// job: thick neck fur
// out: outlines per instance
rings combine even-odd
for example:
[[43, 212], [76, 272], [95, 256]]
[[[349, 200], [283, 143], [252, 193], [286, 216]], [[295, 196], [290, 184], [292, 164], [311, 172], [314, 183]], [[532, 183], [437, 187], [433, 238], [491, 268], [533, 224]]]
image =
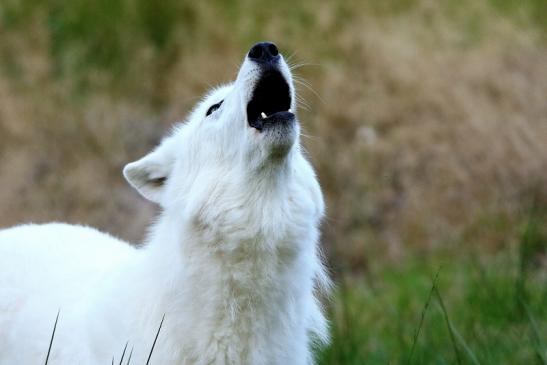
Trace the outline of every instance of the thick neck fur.
[[[303, 313], [310, 299], [301, 297], [301, 293], [310, 296], [313, 289], [317, 219], [309, 207], [309, 201], [304, 201], [298, 196], [302, 191], [288, 161], [281, 161], [271, 168], [256, 169], [246, 174], [233, 173], [241, 179], [226, 178], [207, 189], [193, 191], [183, 206], [175, 204], [167, 208], [152, 232], [148, 250], [148, 280], [154, 288], [149, 291], [160, 299], [152, 309], [166, 314], [165, 332], [179, 333], [163, 335], [168, 339], [184, 337], [186, 341], [168, 344], [179, 351], [182, 361], [195, 361], [203, 356], [217, 360], [219, 353], [202, 354], [215, 348], [227, 358], [226, 363], [271, 363], [263, 359], [279, 358], [281, 352], [290, 353], [286, 343], [279, 343], [280, 338], [304, 337], [299, 341], [294, 341], [296, 347], [305, 345], [306, 327]], [[177, 318], [195, 318], [192, 322], [178, 323]], [[308, 353], [304, 349], [293, 348], [297, 352]]]

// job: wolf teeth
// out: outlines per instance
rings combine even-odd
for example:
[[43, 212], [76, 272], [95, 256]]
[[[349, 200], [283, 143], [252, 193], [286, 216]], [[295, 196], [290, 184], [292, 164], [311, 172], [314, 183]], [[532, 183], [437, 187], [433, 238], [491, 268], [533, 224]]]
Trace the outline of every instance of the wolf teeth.
[[[260, 114], [263, 119], [266, 119], [268, 117], [264, 112], [260, 112], [262, 113]], [[288, 112], [293, 113], [292, 109], [290, 108], [289, 107]]]

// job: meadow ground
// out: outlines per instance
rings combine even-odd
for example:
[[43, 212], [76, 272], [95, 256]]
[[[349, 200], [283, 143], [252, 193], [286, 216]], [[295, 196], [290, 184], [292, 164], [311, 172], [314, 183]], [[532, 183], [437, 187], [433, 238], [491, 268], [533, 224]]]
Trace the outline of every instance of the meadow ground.
[[441, 252], [428, 257], [416, 255], [397, 265], [379, 265], [365, 276], [347, 277], [340, 282], [330, 310], [333, 330], [333, 345], [318, 354], [319, 364], [546, 364], [547, 302], [547, 291], [545, 270], [538, 267], [525, 252], [514, 247], [484, 259], [482, 254], [474, 250], [464, 252]]
[[301, 98], [299, 116], [304, 129], [303, 141], [321, 181], [329, 210], [323, 229], [323, 245], [338, 287], [328, 307], [333, 321], [333, 345], [317, 354], [322, 364], [547, 364], [547, 2], [543, 0], [420, 0], [278, 1], [274, 3], [245, 1], [111, 0], [6, 0], [0, 2], [0, 226], [56, 220], [90, 224], [137, 243], [156, 209], [128, 188], [121, 175], [123, 165], [142, 156], [154, 146], [175, 121], [181, 120], [204, 92], [212, 86], [232, 79], [247, 48], [257, 40], [275, 40], [293, 65]]

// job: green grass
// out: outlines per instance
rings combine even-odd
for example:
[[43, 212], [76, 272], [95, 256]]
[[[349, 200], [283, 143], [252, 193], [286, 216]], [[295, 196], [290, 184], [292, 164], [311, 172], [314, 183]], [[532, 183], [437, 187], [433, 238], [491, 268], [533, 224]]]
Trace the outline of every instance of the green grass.
[[527, 364], [547, 365], [547, 227], [545, 223], [545, 207], [534, 197], [523, 223], [517, 241], [496, 252], [486, 252], [479, 242], [471, 242], [450, 249], [432, 250], [426, 255], [420, 255], [416, 252], [402, 262], [372, 265], [366, 281], [361, 277], [347, 277], [340, 282], [329, 313], [332, 323], [333, 344], [318, 354], [319, 364], [493, 364]]
[[[373, 272], [369, 281], [347, 279], [340, 283], [331, 310], [333, 342], [331, 346], [319, 354], [319, 364], [546, 364], [547, 348], [547, 288], [544, 269], [524, 269], [520, 261], [530, 259], [508, 250], [479, 262], [471, 255], [459, 255], [435, 257], [415, 257], [402, 264], [393, 264]], [[437, 270], [439, 279], [434, 279]]]

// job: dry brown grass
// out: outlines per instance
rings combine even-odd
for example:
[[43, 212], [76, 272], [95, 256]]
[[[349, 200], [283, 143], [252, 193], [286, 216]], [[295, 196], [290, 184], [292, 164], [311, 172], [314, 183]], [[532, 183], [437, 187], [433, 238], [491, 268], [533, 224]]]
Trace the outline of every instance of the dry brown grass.
[[[325, 241], [337, 267], [366, 267], [366, 257], [377, 252], [398, 258], [410, 247], [424, 249], [468, 240], [495, 247], [510, 242], [533, 194], [545, 205], [547, 190], [547, 47], [538, 30], [496, 14], [486, 2], [465, 4], [466, 12], [423, 0], [419, 5], [390, 12], [358, 2], [301, 3], [300, 19], [260, 14], [256, 7], [240, 5], [240, 21], [234, 23], [215, 6], [201, 3], [192, 8], [196, 31], [190, 38], [181, 24], [163, 53], [143, 41], [132, 46], [131, 60], [124, 64], [125, 74], [116, 79], [103, 67], [85, 69], [86, 91], [80, 92], [77, 73], [58, 75], [48, 33], [46, 11], [40, 8], [21, 25], [0, 31], [0, 49], [5, 55], [0, 75], [0, 225], [5, 226], [27, 221], [65, 220], [90, 224], [135, 241], [140, 237], [155, 208], [144, 202], [121, 180], [121, 166], [147, 152], [176, 120], [180, 120], [208, 86], [231, 79], [250, 41], [263, 38], [276, 40], [288, 53], [297, 52], [293, 59], [319, 63], [295, 70], [316, 90], [300, 87], [310, 111], [300, 111], [305, 133], [304, 142], [318, 171], [328, 200], [328, 218], [325, 225]], [[466, 22], [470, 15], [478, 19], [479, 25]]]
[[[323, 74], [320, 92], [328, 102], [314, 106], [314, 116], [319, 122], [313, 125], [313, 132], [322, 142], [320, 147], [311, 147], [329, 196], [331, 219], [328, 231], [340, 252], [349, 252], [360, 266], [364, 251], [385, 248], [393, 255], [400, 255], [408, 245], [427, 246], [460, 242], [467, 231], [495, 231], [481, 244], [502, 245], [512, 241], [520, 215], [527, 209], [533, 196], [545, 197], [547, 179], [547, 51], [535, 42], [533, 32], [527, 34], [502, 21], [484, 25], [483, 39], [476, 45], [466, 46], [458, 27], [433, 9], [428, 10], [439, 25], [432, 26], [433, 32], [427, 34], [416, 13], [380, 25], [376, 22], [366, 22], [348, 33], [340, 43], [352, 58], [344, 67], [333, 67]], [[378, 246], [369, 244], [376, 239]]]

